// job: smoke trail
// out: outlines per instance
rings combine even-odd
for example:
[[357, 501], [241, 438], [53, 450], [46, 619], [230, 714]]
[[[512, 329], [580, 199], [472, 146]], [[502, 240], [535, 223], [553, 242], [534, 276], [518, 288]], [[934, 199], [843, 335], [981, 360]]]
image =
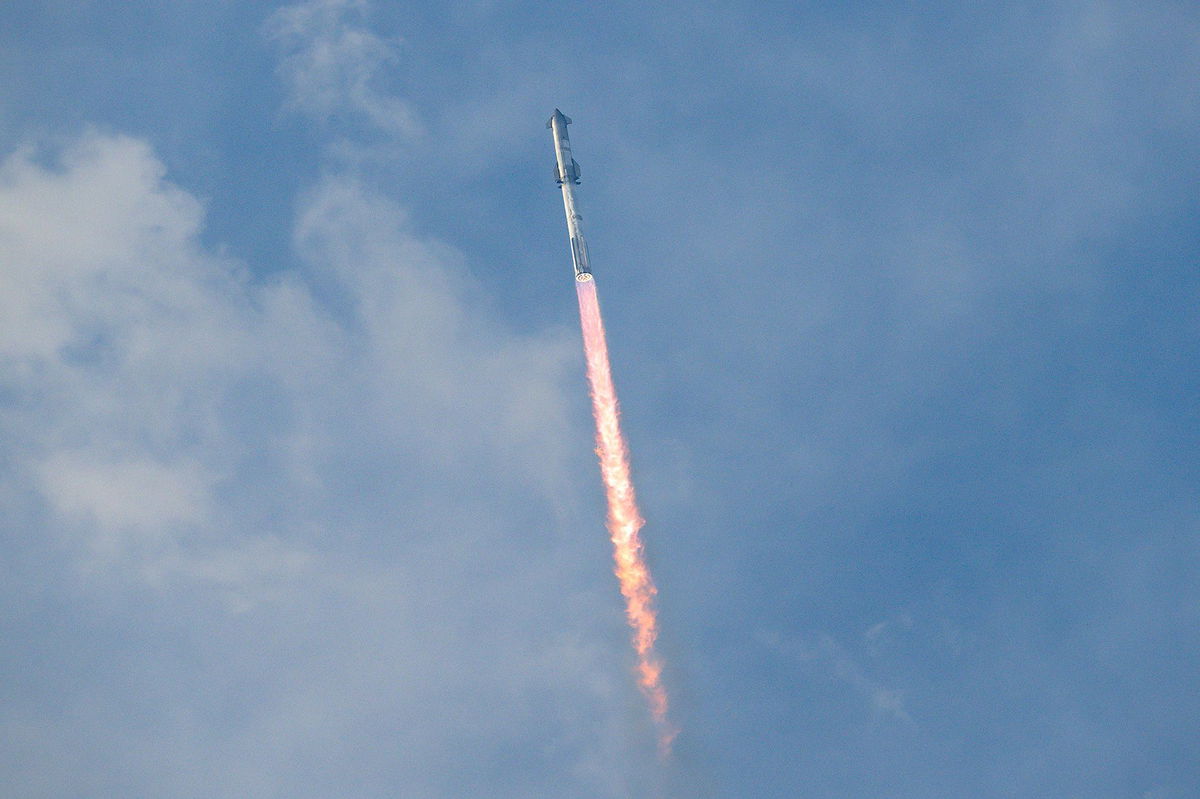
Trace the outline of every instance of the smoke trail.
[[608, 502], [608, 527], [614, 549], [615, 569], [625, 601], [628, 621], [634, 632], [633, 641], [638, 660], [637, 670], [639, 684], [650, 705], [651, 712], [659, 732], [660, 751], [666, 757], [677, 730], [669, 724], [667, 695], [661, 680], [662, 664], [654, 648], [657, 635], [657, 621], [652, 602], [656, 589], [643, 556], [639, 530], [644, 524], [637, 507], [630, 471], [627, 448], [619, 426], [619, 408], [611, 374], [605, 335], [594, 280], [576, 281], [588, 376], [597, 431], [597, 451]]

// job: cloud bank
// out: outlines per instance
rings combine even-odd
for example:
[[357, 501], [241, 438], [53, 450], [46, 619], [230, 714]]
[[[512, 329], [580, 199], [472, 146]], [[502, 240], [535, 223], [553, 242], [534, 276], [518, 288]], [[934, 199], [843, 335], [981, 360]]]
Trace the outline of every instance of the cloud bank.
[[625, 763], [637, 698], [624, 669], [619, 612], [608, 606], [607, 568], [581, 568], [604, 543], [581, 544], [572, 474], [587, 463], [586, 431], [567, 422], [568, 392], [577, 390], [577, 342], [571, 333], [519, 336], [493, 320], [454, 250], [409, 231], [401, 209], [348, 176], [326, 178], [300, 204], [294, 244], [301, 266], [262, 283], [240, 264], [199, 244], [203, 204], [166, 178], [164, 166], [141, 140], [92, 131], [59, 149], [26, 148], [8, 157], [0, 171], [0, 248], [6, 264], [0, 289], [0, 433], [7, 443], [0, 464], [0, 510], [6, 519], [3, 603], [9, 644], [0, 726], [7, 741], [4, 769], [17, 795], [196, 795], [314, 796], [349, 795], [624, 795], [632, 772]]

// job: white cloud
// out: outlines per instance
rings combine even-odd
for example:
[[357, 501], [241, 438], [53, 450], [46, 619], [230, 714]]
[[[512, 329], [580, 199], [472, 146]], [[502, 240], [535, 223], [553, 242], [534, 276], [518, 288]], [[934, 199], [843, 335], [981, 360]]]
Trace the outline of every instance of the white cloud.
[[[7, 260], [0, 278], [0, 352], [17, 358], [50, 356], [82, 336], [103, 334], [106, 320], [124, 315], [130, 305], [156, 295], [173, 295], [177, 306], [190, 305], [189, 244], [199, 225], [200, 206], [193, 198], [161, 181], [163, 166], [150, 156], [146, 144], [126, 137], [104, 137], [92, 132], [61, 152], [55, 170], [41, 168], [30, 148], [15, 154], [0, 167], [0, 244]], [[152, 260], [159, 268], [144, 274], [141, 265]]]
[[[585, 504], [576, 486], [595, 485], [577, 332], [518, 335], [488, 313], [488, 300], [456, 250], [412, 231], [402, 207], [351, 172], [327, 174], [298, 203], [293, 249], [299, 266], [264, 279], [201, 243], [204, 204], [166, 178], [166, 168], [144, 140], [91, 131], [60, 147], [16, 151], [0, 167], [0, 491], [2, 562], [0, 601], [12, 622], [14, 655], [0, 675], [17, 701], [0, 703], [0, 733], [15, 744], [0, 759], [4, 782], [23, 795], [430, 796], [639, 795], [655, 771], [653, 733], [630, 673], [627, 635], [613, 583], [597, 490]], [[386, 84], [398, 44], [364, 28], [365, 2], [326, 0], [283, 8], [268, 23], [294, 109], [336, 126], [349, 119], [359, 137], [419, 135], [417, 118]]]
[[386, 68], [396, 63], [399, 41], [382, 38], [360, 23], [369, 5], [362, 0], [313, 0], [282, 8], [272, 16], [267, 27], [268, 33], [281, 49], [281, 62], [278, 72], [289, 90], [289, 101], [293, 109], [326, 121], [342, 113], [354, 114], [370, 125], [387, 134], [409, 136], [419, 133], [422, 127], [409, 104], [379, 86], [385, 82]]
[[[491, 795], [563, 794], [626, 795], [653, 755], [652, 730], [643, 728], [636, 690], [625, 672], [625, 633], [612, 590], [600, 517], [581, 516], [573, 490], [582, 468], [592, 478], [588, 431], [565, 415], [579, 357], [574, 334], [517, 336], [485, 312], [486, 303], [455, 250], [408, 231], [401, 208], [347, 176], [325, 179], [301, 204], [295, 243], [304, 268], [260, 283], [198, 243], [202, 206], [170, 181], [145, 142], [91, 132], [58, 153], [17, 152], [4, 163], [0, 188], [0, 255], [6, 264], [0, 349], [1, 514], [25, 527], [5, 531], [6, 545], [64, 552], [74, 568], [56, 576], [67, 586], [83, 574], [87, 601], [64, 618], [80, 639], [122, 661], [119, 683], [101, 667], [73, 684], [31, 668], [11, 675], [57, 693], [74, 720], [35, 723], [39, 709], [0, 713], [0, 727], [29, 732], [10, 782], [31, 795], [72, 793], [87, 772], [163, 795], [322, 795], [357, 774], [356, 795], [457, 796], [492, 781]], [[122, 606], [144, 621], [118, 641], [95, 637]], [[140, 696], [160, 697], [137, 718], [122, 707]], [[54, 572], [37, 577], [53, 593]]]
[[151, 531], [201, 523], [204, 518], [209, 482], [193, 463], [167, 464], [144, 459], [117, 461], [98, 459], [87, 453], [55, 452], [37, 468], [41, 491], [60, 515], [77, 519], [106, 532], [132, 528]]

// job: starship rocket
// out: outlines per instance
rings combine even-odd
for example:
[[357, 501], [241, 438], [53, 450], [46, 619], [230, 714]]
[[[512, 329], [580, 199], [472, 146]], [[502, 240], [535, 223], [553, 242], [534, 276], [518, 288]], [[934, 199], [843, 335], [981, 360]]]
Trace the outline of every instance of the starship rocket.
[[555, 176], [556, 182], [561, 186], [576, 280], [582, 282], [588, 281], [592, 279], [587, 247], [580, 225], [582, 217], [577, 210], [573, 186], [580, 183], [580, 171], [578, 163], [573, 159], [567, 128], [572, 121], [556, 108], [546, 127], [552, 130], [556, 155]]

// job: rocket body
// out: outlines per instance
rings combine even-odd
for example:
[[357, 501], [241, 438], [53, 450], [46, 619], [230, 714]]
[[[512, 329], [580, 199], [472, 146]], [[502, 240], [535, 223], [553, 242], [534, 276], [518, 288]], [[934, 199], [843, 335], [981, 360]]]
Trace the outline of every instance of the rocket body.
[[573, 187], [580, 182], [580, 170], [572, 155], [567, 126], [572, 121], [557, 109], [546, 125], [552, 132], [556, 154], [555, 177], [557, 183], [561, 186], [576, 280], [582, 282], [592, 279], [587, 246], [581, 230], [582, 217], [577, 210]]

